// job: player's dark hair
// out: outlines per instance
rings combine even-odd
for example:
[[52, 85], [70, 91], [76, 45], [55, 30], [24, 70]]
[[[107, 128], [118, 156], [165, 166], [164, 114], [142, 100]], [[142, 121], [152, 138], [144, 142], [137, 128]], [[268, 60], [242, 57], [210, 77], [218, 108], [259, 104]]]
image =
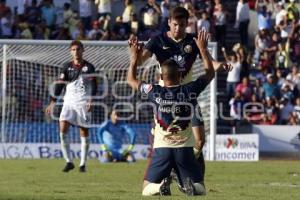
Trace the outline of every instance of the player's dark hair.
[[177, 81], [178, 76], [179, 72], [178, 71], [179, 65], [176, 63], [177, 62], [171, 59], [168, 59], [161, 64], [162, 72], [162, 76], [167, 79], [173, 81]]
[[189, 16], [189, 12], [185, 9], [186, 8], [180, 7], [179, 6], [174, 8], [170, 11], [169, 18], [172, 19], [176, 19], [176, 20], [180, 19], [184, 19], [188, 20]]
[[84, 49], [84, 47], [82, 43], [78, 40], [73, 40], [70, 45], [70, 49], [73, 45], [74, 47], [75, 45], [80, 47], [80, 48]]

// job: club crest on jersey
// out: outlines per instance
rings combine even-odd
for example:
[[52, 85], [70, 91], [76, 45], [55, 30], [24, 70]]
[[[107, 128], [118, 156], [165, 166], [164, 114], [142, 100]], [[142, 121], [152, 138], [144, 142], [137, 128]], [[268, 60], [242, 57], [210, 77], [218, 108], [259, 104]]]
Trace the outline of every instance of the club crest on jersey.
[[185, 62], [184, 56], [183, 58], [181, 55], [175, 55], [170, 59], [172, 59], [178, 64], [180, 68], [184, 68]]
[[191, 45], [187, 45], [184, 47], [184, 51], [187, 53], [191, 53], [192, 51], [192, 46]]
[[152, 90], [153, 86], [150, 84], [143, 84], [141, 90], [142, 88], [142, 91], [146, 94], [147, 94]]
[[85, 65], [82, 69], [83, 72], [87, 72], [88, 71], [88, 67], [86, 66]]

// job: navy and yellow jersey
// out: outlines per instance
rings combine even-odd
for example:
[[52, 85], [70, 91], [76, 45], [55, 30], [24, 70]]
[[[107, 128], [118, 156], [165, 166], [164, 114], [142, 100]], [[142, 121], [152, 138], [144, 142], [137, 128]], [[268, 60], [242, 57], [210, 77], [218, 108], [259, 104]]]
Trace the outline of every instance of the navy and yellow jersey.
[[182, 76], [182, 84], [188, 83], [192, 81], [192, 67], [200, 52], [193, 38], [197, 36], [193, 34], [186, 34], [185, 38], [179, 41], [178, 42], [167, 36], [167, 33], [163, 33], [149, 40], [145, 47], [148, 50], [155, 55], [159, 63], [162, 64], [165, 60], [170, 59], [176, 61], [180, 68], [179, 70]]
[[205, 79], [202, 75], [200, 78], [187, 84], [169, 87], [163, 87], [159, 85], [148, 84], [144, 82], [139, 86], [139, 90], [142, 94], [146, 94], [149, 101], [153, 103], [154, 107], [155, 122], [154, 139], [154, 148], [167, 147], [171, 148], [184, 147], [190, 147], [194, 146], [194, 137], [192, 137], [191, 120], [194, 116], [197, 103], [197, 97], [205, 88], [209, 84], [209, 80]]
[[64, 65], [59, 76], [59, 83], [55, 84], [54, 91], [54, 96], [59, 96], [66, 85], [66, 92], [64, 98], [64, 103], [72, 104], [75, 103], [84, 103], [92, 96], [96, 95], [96, 78], [92, 75], [96, 72], [94, 66], [90, 63], [84, 60], [81, 65], [77, 65], [72, 62], [69, 62]]

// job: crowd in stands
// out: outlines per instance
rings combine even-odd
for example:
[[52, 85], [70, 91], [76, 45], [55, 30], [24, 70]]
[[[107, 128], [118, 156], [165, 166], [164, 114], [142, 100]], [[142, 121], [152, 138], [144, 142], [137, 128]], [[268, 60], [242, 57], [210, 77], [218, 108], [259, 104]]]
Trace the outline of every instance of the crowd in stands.
[[[231, 55], [227, 55], [226, 49], [222, 49], [225, 59], [234, 65], [234, 70], [230, 72], [227, 78], [227, 89], [230, 105], [230, 113], [236, 122], [245, 121], [256, 124], [265, 124], [300, 125], [300, 75], [299, 71], [300, 67], [300, 31], [299, 8], [294, 0], [284, 1], [261, 0], [249, 1], [239, 0], [236, 11], [236, 27], [239, 28], [240, 36], [240, 42], [233, 47]], [[242, 29], [248, 29], [250, 18], [250, 9], [256, 11], [257, 19], [250, 19], [257, 20], [258, 30], [254, 40], [254, 49], [252, 52], [247, 42], [249, 37], [244, 34], [249, 32]], [[246, 42], [243, 38], [247, 38]]]
[[[293, 0], [238, 0], [235, 13], [230, 12], [226, 4], [230, 1], [222, 0], [131, 0], [124, 0], [124, 7], [123, 12], [118, 13], [116, 18], [112, 20], [112, 4], [118, 0], [78, 0], [78, 9], [70, 3], [64, 3], [63, 19], [58, 19], [55, 6], [53, 0], [31, 0], [21, 9], [14, 11], [7, 6], [5, 0], [0, 0], [0, 15], [1, 19], [0, 33], [1, 38], [35, 39], [75, 40], [127, 40], [131, 34], [137, 35], [140, 40], [147, 40], [152, 37], [168, 30], [168, 17], [170, 9], [176, 5], [180, 5], [186, 8], [190, 15], [186, 32], [195, 33], [201, 29], [205, 29], [211, 33], [213, 41], [217, 41], [219, 49], [223, 54], [226, 61], [230, 62], [234, 67], [227, 77], [227, 93], [230, 106], [230, 114], [236, 122], [245, 121], [257, 124], [281, 124], [300, 125], [300, 35], [299, 4]], [[228, 25], [234, 27], [239, 34], [239, 41], [231, 48], [226, 41]], [[258, 26], [253, 32], [258, 31], [254, 40], [254, 44], [249, 43], [249, 24], [256, 19]], [[98, 9], [97, 17], [92, 11], [94, 6]], [[256, 12], [256, 18], [251, 17], [250, 12]], [[143, 4], [141, 8], [137, 10], [137, 3]]]

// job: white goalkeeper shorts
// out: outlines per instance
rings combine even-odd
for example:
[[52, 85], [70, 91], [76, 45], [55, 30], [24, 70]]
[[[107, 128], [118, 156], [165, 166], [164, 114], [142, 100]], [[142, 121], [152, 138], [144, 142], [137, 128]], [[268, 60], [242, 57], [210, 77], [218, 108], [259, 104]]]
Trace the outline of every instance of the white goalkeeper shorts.
[[87, 107], [86, 105], [78, 106], [63, 105], [60, 115], [59, 121], [68, 121], [70, 124], [75, 125], [81, 127], [89, 128], [90, 127], [91, 119], [91, 112], [89, 112], [87, 111]]

